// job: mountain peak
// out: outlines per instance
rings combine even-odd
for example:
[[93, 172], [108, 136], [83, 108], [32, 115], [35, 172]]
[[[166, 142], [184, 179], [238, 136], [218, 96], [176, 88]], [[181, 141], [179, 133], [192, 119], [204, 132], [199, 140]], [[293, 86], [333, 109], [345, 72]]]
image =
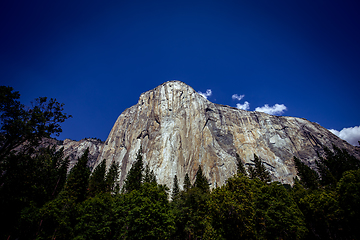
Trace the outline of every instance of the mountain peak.
[[135, 160], [138, 151], [142, 145], [144, 163], [149, 165], [150, 169], [154, 171], [159, 183], [164, 184], [171, 188], [174, 176], [178, 175], [179, 183], [183, 182], [185, 174], [189, 174], [192, 182], [200, 165], [211, 186], [221, 186], [231, 176], [236, 173], [237, 167], [236, 153], [247, 166], [253, 164], [254, 153], [260, 157], [271, 174], [272, 179], [285, 183], [291, 183], [296, 175], [293, 159], [294, 155], [311, 166], [315, 166], [318, 152], [322, 153], [322, 147], [326, 146], [331, 149], [333, 144], [341, 148], [344, 148], [359, 159], [360, 153], [352, 146], [343, 141], [324, 128], [319, 125], [300, 118], [275, 116], [255, 112], [245, 111], [230, 107], [212, 103], [198, 93], [191, 87], [180, 81], [168, 81], [151, 90], [141, 94], [137, 104], [125, 110], [116, 121], [99, 155], [97, 162], [106, 159], [108, 167], [113, 161], [120, 165], [120, 184], [122, 184], [132, 164]]
[[183, 109], [188, 108], [192, 109], [193, 106], [202, 108], [206, 105], [211, 103], [208, 101], [191, 87], [183, 82], [177, 80], [173, 80], [164, 83], [160, 85], [153, 89], [141, 94], [138, 101], [137, 105], [142, 108], [147, 107], [150, 105], [154, 106], [159, 106], [157, 109], [157, 113], [161, 115], [166, 114], [170, 111], [177, 113]]

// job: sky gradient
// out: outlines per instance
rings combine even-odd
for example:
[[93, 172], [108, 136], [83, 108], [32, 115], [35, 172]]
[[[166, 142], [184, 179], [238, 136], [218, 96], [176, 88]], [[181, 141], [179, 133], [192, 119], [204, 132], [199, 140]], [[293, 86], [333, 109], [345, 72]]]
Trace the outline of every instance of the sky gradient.
[[298, 1], [252, 1], [90, 1], [6, 0], [0, 2], [0, 84], [10, 86], [21, 93], [21, 102], [28, 106], [34, 98], [42, 96], [52, 97], [65, 104], [65, 112], [74, 116], [63, 124], [63, 132], [59, 138], [79, 140], [86, 137], [94, 137], [105, 140], [117, 118], [125, 109], [137, 103], [140, 94], [170, 80], [181, 80], [203, 94], [211, 90], [208, 100], [216, 103], [245, 108], [250, 111], [274, 107], [282, 109], [281, 113], [274, 110], [273, 114], [305, 118], [326, 128], [339, 131], [345, 128], [351, 128], [351, 134], [355, 134], [354, 141], [360, 140], [360, 115], [359, 109], [360, 69], [360, 9], [358, 1]]

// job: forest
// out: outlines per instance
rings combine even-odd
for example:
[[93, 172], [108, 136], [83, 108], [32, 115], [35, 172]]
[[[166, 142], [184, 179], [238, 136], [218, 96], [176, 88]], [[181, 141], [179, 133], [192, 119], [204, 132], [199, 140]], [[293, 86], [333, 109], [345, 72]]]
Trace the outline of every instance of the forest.
[[119, 172], [118, 166], [114, 163], [106, 170], [105, 159], [91, 172], [88, 166], [88, 151], [87, 149], [69, 172], [69, 159], [64, 157], [63, 149], [57, 150], [54, 145], [44, 148], [39, 146], [41, 139], [61, 132], [61, 123], [71, 116], [63, 113], [63, 106], [54, 99], [40, 98], [36, 100], [32, 108], [25, 108], [18, 100], [20, 95], [10, 87], [0, 87], [1, 132], [0, 137], [0, 208], [2, 223], [0, 227], [0, 239], [7, 239], [360, 239], [360, 162], [343, 149], [324, 147], [324, 155], [319, 155], [316, 164], [316, 172], [294, 156], [294, 163], [298, 173], [292, 186], [273, 181], [262, 160], [254, 153], [253, 164], [246, 169], [242, 160], [237, 156], [237, 173], [226, 181], [224, 185], [211, 189], [200, 165], [192, 182], [186, 173], [184, 182], [179, 182], [175, 175], [171, 192], [167, 186], [158, 184], [155, 175], [143, 161], [141, 147], [121, 189], [117, 181]]

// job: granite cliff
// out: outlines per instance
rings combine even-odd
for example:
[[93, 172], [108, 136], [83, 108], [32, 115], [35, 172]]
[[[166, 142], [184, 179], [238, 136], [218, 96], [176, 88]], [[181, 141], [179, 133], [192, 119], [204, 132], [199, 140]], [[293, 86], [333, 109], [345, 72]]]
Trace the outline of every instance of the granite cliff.
[[119, 180], [121, 185], [135, 159], [140, 146], [142, 146], [144, 163], [148, 165], [154, 172], [159, 183], [172, 187], [174, 175], [177, 175], [181, 186], [183, 182], [185, 174], [188, 173], [192, 182], [200, 164], [212, 188], [221, 185], [236, 172], [236, 152], [246, 165], [252, 164], [253, 155], [256, 154], [264, 161], [265, 165], [272, 175], [273, 180], [291, 184], [296, 173], [293, 161], [293, 156], [297, 157], [313, 168], [317, 157], [317, 151], [322, 153], [322, 146], [332, 148], [332, 144], [345, 149], [358, 158], [360, 158], [359, 148], [353, 146], [342, 140], [320, 125], [301, 118], [268, 115], [264, 113], [246, 111], [210, 102], [185, 83], [178, 81], [169, 81], [151, 90], [141, 94], [137, 104], [125, 110], [117, 119], [104, 145], [99, 148], [99, 153], [96, 164], [105, 159], [108, 167], [114, 161], [119, 164], [120, 170]]
[[56, 149], [59, 150], [63, 147], [64, 155], [65, 157], [69, 157], [70, 162], [68, 172], [75, 165], [78, 160], [83, 154], [86, 149], [89, 148], [89, 157], [88, 166], [93, 169], [102, 148], [104, 144], [101, 140], [92, 138], [85, 138], [78, 141], [67, 139], [63, 140], [63, 141], [52, 138], [44, 138], [40, 144], [40, 147], [56, 146]]
[[73, 166], [74, 166], [77, 161], [83, 154], [88, 147], [89, 149], [89, 156], [88, 165], [92, 170], [102, 149], [104, 143], [101, 140], [92, 138], [86, 138], [79, 141], [69, 140], [71, 139], [65, 139], [64, 141], [60, 141], [57, 145], [57, 149], [64, 148], [64, 153], [65, 157], [69, 157], [70, 161], [69, 171]]

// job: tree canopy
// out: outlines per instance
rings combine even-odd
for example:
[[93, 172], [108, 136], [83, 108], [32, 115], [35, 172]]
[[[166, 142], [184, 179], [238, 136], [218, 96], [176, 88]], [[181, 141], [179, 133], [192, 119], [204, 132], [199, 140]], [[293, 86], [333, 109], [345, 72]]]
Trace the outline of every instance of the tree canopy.
[[0, 161], [13, 150], [23, 144], [22, 150], [24, 151], [28, 150], [32, 147], [37, 146], [40, 141], [44, 138], [53, 135], [58, 136], [62, 131], [60, 124], [72, 116], [62, 112], [64, 104], [57, 102], [56, 99], [44, 97], [37, 98], [32, 104], [32, 107], [26, 107], [19, 102], [20, 96], [19, 91], [14, 91], [12, 87], [0, 86], [0, 123], [1, 127], [0, 132]]
[[254, 158], [253, 163], [254, 161], [254, 166], [250, 165], [248, 168], [249, 172], [249, 176], [252, 180], [253, 179], [257, 178], [263, 182], [268, 183], [271, 181], [271, 177], [269, 172], [268, 171], [265, 167], [261, 159], [255, 154], [254, 153]]

